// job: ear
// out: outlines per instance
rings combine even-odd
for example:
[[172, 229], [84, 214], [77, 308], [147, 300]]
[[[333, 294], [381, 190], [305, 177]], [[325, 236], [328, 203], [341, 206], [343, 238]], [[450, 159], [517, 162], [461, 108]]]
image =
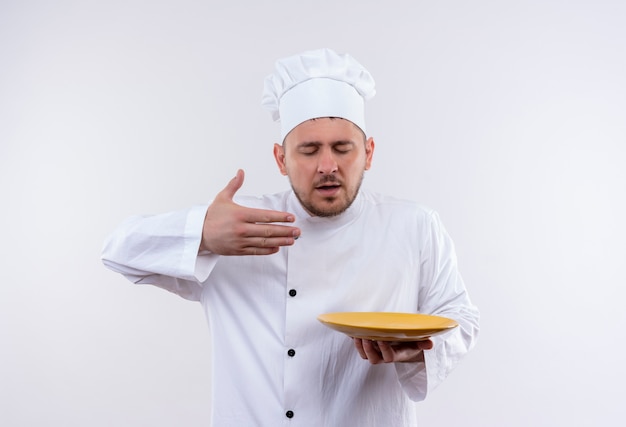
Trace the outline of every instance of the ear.
[[276, 143], [275, 142], [273, 151], [274, 157], [281, 174], [285, 176], [287, 175], [287, 171], [285, 159], [285, 155], [284, 148], [282, 145]]
[[369, 170], [371, 166], [374, 151], [375, 145], [374, 139], [371, 137], [366, 140], [365, 144], [366, 158], [365, 170]]

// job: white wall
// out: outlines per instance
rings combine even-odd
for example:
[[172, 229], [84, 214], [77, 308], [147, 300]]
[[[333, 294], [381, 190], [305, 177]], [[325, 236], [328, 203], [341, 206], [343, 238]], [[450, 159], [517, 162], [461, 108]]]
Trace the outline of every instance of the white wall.
[[349, 52], [370, 69], [377, 81], [378, 95], [368, 104], [369, 130], [378, 143], [373, 168], [366, 177], [367, 187], [423, 202], [437, 209], [456, 242], [460, 263], [470, 292], [482, 312], [482, 333], [478, 347], [419, 410], [423, 426], [581, 426], [614, 425], [626, 417], [623, 403], [625, 298], [626, 68], [626, 5], [617, 1], [323, 1], [302, 3], [290, 1], [6, 1], [0, 3], [0, 266], [0, 426], [206, 426], [210, 393], [210, 347], [200, 307], [150, 286], [133, 286], [101, 265], [98, 257], [103, 239], [126, 215], [174, 210], [209, 200], [242, 167], [248, 172], [242, 194], [282, 191], [288, 184], [276, 169], [270, 152], [279, 130], [260, 106], [261, 82], [277, 58], [306, 49], [326, 46]]

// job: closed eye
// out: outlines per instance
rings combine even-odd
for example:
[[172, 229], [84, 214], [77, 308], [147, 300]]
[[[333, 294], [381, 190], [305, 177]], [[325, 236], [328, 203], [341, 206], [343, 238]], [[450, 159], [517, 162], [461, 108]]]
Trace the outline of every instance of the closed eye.
[[354, 148], [354, 144], [351, 142], [339, 142], [334, 145], [333, 148], [337, 153], [344, 154], [350, 152]]
[[[300, 144], [297, 148], [298, 153], [306, 156], [310, 156], [314, 155], [319, 152], [321, 148], [321, 144], [316, 142], [306, 143]], [[350, 152], [354, 149], [355, 145], [352, 141], [337, 141], [331, 145], [333, 151], [339, 154], [346, 154]]]
[[309, 156], [314, 154], [318, 151], [318, 147], [314, 145], [305, 145], [307, 146], [302, 146], [298, 148], [298, 152], [301, 154]]

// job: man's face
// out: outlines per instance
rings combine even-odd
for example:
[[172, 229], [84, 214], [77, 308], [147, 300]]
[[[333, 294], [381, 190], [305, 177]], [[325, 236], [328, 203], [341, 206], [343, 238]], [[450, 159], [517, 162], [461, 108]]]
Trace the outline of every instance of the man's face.
[[281, 173], [288, 176], [292, 187], [297, 197], [307, 212], [315, 216], [334, 216], [343, 212], [353, 203], [362, 182], [364, 171], [370, 168], [374, 149], [374, 142], [372, 138], [365, 139], [360, 129], [351, 122], [340, 118], [318, 118], [301, 123], [288, 134], [283, 145], [275, 144], [274, 155]]

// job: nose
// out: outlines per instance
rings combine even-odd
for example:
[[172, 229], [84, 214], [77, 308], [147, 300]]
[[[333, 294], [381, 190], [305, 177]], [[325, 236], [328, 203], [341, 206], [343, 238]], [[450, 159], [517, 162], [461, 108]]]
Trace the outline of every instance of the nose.
[[324, 150], [320, 155], [318, 163], [318, 172], [321, 174], [331, 174], [337, 172], [338, 166], [335, 158], [331, 150]]

